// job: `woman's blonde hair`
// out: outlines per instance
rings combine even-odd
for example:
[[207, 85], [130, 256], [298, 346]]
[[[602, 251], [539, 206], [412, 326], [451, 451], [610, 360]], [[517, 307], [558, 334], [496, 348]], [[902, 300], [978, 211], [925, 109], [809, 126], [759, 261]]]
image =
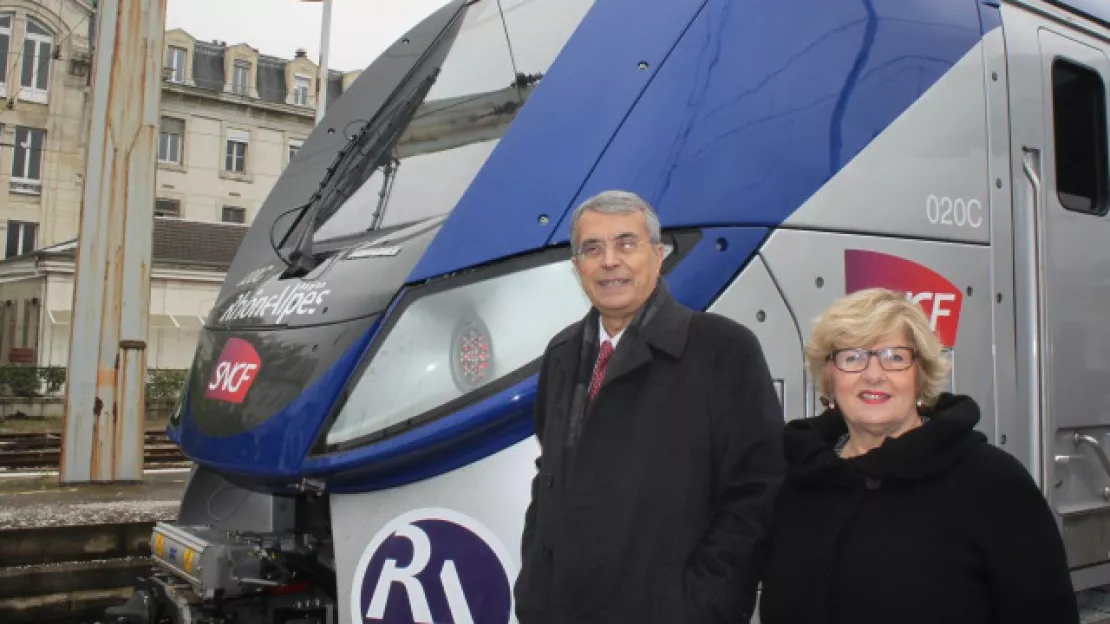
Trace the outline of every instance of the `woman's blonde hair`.
[[931, 408], [947, 384], [949, 361], [942, 351], [942, 345], [930, 327], [929, 322], [920, 306], [907, 299], [904, 293], [882, 288], [874, 288], [854, 292], [835, 301], [817, 321], [806, 349], [807, 364], [824, 397], [832, 397], [832, 378], [825, 365], [830, 354], [838, 349], [870, 347], [890, 332], [901, 330], [908, 336], [916, 353], [917, 375], [917, 398], [923, 408]]

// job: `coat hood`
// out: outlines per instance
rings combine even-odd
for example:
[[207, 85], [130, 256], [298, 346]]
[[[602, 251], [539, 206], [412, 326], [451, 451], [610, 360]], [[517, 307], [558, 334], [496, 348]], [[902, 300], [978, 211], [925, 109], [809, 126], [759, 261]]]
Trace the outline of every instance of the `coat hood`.
[[844, 460], [833, 451], [837, 440], [848, 431], [842, 413], [836, 408], [827, 410], [817, 417], [789, 422], [785, 427], [783, 441], [788, 468], [788, 478], [797, 482], [833, 482], [847, 485], [858, 481], [860, 475], [878, 479], [915, 479], [927, 477], [947, 470], [978, 445], [987, 443], [987, 437], [974, 429], [980, 418], [979, 406], [970, 397], [943, 393], [932, 410], [924, 413], [929, 419], [925, 424], [897, 438], [888, 438], [877, 448], [864, 455]]

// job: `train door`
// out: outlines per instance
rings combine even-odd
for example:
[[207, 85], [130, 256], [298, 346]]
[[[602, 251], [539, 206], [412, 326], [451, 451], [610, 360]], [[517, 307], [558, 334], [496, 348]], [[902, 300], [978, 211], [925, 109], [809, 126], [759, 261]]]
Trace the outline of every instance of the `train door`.
[[1088, 25], [1051, 7], [1003, 6], [1003, 25], [1006, 35], [1011, 115], [1011, 153], [1014, 190], [1014, 245], [1017, 325], [1018, 403], [1036, 441], [1031, 469], [1059, 517], [1071, 567], [1086, 569], [1076, 575], [1077, 589], [1110, 582], [1110, 566], [1105, 566], [1110, 546], [1110, 429], [1110, 324], [1105, 319], [1110, 303], [1110, 201], [1108, 195], [1107, 100], [1106, 85], [1110, 80], [1109, 44], [1095, 24]]

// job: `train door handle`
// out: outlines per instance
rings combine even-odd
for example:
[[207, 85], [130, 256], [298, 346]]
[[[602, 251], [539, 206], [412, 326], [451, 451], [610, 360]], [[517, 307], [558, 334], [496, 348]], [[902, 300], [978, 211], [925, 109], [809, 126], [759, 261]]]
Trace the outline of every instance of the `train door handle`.
[[1085, 444], [1091, 447], [1094, 451], [1108, 477], [1110, 477], [1110, 459], [1097, 439], [1092, 436], [1078, 432], [1073, 433], [1073, 442], [1076, 447]]
[[[1110, 457], [1108, 457], [1098, 440], [1094, 437], [1077, 431], [1073, 433], [1073, 443], [1077, 448], [1083, 444], [1090, 446], [1094, 451], [1108, 477], [1110, 477]], [[1104, 500], [1110, 503], [1110, 486], [1104, 486], [1101, 493]]]
[[1043, 226], [1041, 222], [1042, 180], [1041, 176], [1042, 162], [1040, 149], [1023, 145], [1022, 163], [1024, 175], [1029, 184], [1028, 197], [1030, 206], [1028, 215], [1023, 215], [1029, 224], [1023, 238], [1027, 248], [1025, 273], [1023, 277], [1024, 303], [1031, 315], [1027, 325], [1030, 332], [1028, 346], [1032, 364], [1029, 368], [1027, 382], [1030, 389], [1030, 402], [1034, 409], [1034, 422], [1039, 424], [1039, 439], [1035, 452], [1038, 482], [1042, 484], [1047, 483], [1050, 469], [1047, 446], [1051, 436], [1044, 393], [1047, 383], [1042, 356], [1042, 347], [1045, 334], [1043, 311], [1045, 307], [1043, 287], [1045, 282], [1044, 265], [1041, 258], [1044, 251]]
[[1039, 207], [1039, 200], [1043, 185], [1040, 175], [1040, 149], [1023, 146], [1023, 170], [1025, 175], [1033, 188], [1034, 194], [1033, 204], [1035, 209]]

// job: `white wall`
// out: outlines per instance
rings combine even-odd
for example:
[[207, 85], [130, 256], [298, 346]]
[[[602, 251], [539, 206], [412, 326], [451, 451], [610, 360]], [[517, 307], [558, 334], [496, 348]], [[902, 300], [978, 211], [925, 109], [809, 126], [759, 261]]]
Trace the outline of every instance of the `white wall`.
[[[157, 272], [151, 283], [150, 315], [151, 319], [147, 341], [147, 367], [153, 369], [185, 369], [191, 365], [198, 339], [201, 322], [211, 308], [220, 287], [220, 281], [204, 282], [158, 277]], [[47, 280], [45, 303], [59, 319], [59, 324], [52, 324], [44, 308], [43, 337], [41, 348], [40, 366], [67, 366], [71, 326], [68, 316], [71, 307], [73, 288], [73, 276], [69, 274], [51, 274]], [[173, 315], [180, 327], [166, 327], [170, 322], [164, 315]], [[213, 273], [213, 279], [222, 279], [222, 274]], [[0, 286], [0, 297], [4, 292], [4, 286]]]

